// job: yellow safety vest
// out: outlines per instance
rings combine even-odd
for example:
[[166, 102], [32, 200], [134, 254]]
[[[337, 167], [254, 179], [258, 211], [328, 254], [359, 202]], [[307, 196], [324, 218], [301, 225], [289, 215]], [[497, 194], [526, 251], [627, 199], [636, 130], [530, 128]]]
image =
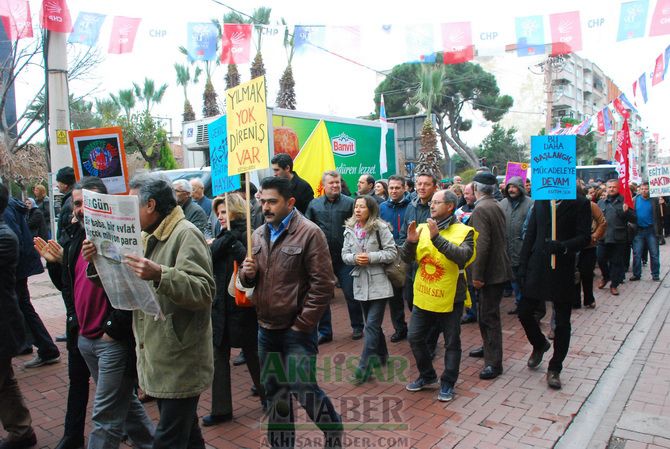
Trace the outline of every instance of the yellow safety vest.
[[[420, 224], [417, 229], [426, 228], [421, 233], [417, 248], [416, 258], [419, 264], [413, 285], [414, 293], [413, 304], [423, 310], [442, 313], [452, 312], [457, 288], [457, 282], [460, 271], [465, 276], [465, 271], [459, 269], [458, 265], [439, 252], [432, 242], [427, 224]], [[474, 231], [475, 250], [472, 256], [465, 266], [469, 265], [475, 260], [476, 252], [476, 241], [478, 234], [474, 228], [455, 221], [447, 229], [438, 231], [441, 237], [456, 245], [460, 245], [465, 239], [470, 231]], [[471, 307], [471, 298], [468, 290], [466, 296], [465, 307]]]

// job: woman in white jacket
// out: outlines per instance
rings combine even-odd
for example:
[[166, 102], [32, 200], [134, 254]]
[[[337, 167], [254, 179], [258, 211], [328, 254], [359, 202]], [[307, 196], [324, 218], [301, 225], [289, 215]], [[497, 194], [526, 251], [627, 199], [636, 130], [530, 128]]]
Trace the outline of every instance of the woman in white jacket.
[[363, 352], [353, 382], [359, 385], [367, 381], [375, 367], [386, 364], [388, 353], [383, 332], [381, 327], [388, 298], [393, 297], [393, 289], [383, 266], [394, 261], [397, 251], [389, 225], [379, 217], [379, 208], [377, 202], [370, 196], [366, 195], [355, 198], [353, 215], [345, 224], [342, 258], [345, 264], [355, 266], [352, 270], [354, 298], [360, 302], [365, 320], [364, 335], [365, 335]]

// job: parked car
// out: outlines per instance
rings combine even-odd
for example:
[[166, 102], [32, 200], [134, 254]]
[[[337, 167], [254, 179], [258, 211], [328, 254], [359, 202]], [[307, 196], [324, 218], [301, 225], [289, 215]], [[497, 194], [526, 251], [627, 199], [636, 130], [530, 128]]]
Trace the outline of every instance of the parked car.
[[189, 168], [169, 170], [161, 170], [156, 172], [164, 175], [173, 182], [180, 179], [190, 180], [195, 178], [199, 178], [203, 181], [205, 195], [210, 198], [213, 198], [212, 194], [212, 190], [211, 167], [207, 166], [199, 169], [197, 168]]

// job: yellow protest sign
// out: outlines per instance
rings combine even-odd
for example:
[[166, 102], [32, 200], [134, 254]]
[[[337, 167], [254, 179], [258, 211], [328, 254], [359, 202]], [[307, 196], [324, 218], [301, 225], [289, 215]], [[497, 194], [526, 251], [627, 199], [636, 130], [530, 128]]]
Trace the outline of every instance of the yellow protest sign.
[[265, 78], [261, 76], [226, 91], [226, 109], [229, 159], [228, 164], [228, 176], [235, 175], [269, 167], [269, 158]]

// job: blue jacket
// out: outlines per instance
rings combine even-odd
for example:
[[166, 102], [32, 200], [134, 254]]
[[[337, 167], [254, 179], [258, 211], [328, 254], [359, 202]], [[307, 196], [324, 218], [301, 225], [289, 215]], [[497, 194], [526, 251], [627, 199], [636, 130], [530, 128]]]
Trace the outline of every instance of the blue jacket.
[[23, 279], [33, 275], [43, 273], [44, 269], [39, 254], [34, 247], [32, 234], [28, 226], [27, 218], [28, 210], [24, 203], [14, 198], [10, 198], [9, 203], [3, 214], [5, 222], [18, 238], [19, 244], [19, 251], [18, 264], [16, 268], [16, 279]]
[[399, 237], [398, 245], [404, 244], [407, 236], [407, 228], [412, 221], [416, 221], [417, 225], [427, 222], [427, 219], [430, 218], [430, 206], [422, 203], [418, 197], [411, 201], [405, 211], [405, 214], [403, 218], [403, 223]]
[[402, 199], [398, 202], [394, 202], [390, 199], [380, 204], [380, 217], [391, 225], [393, 237], [396, 244], [399, 242], [406, 209], [410, 203], [409, 195], [404, 195]]

